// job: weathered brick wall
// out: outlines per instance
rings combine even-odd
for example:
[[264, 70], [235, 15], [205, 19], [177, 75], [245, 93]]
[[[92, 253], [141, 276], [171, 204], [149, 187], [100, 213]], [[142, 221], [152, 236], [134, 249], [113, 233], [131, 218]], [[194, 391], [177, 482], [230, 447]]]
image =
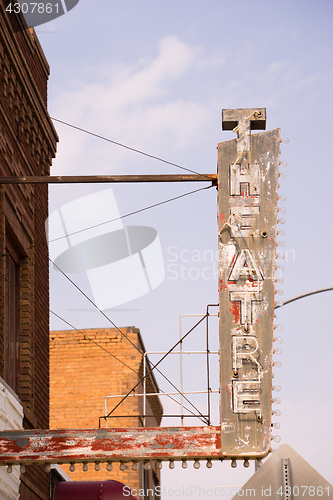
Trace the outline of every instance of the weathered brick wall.
[[[48, 254], [44, 226], [48, 213], [48, 186], [17, 185], [3, 185], [0, 192], [0, 241], [1, 255], [4, 255], [9, 240], [14, 244], [19, 262], [19, 297], [20, 303], [18, 337], [18, 385], [15, 390], [23, 407], [25, 428], [49, 428], [49, 378], [48, 369], [49, 347], [49, 313]], [[47, 112], [47, 84], [49, 73], [49, 67], [35, 34], [26, 27], [23, 16], [10, 16], [5, 10], [9, 2], [5, 0], [0, 0], [0, 176], [48, 175], [52, 159], [55, 155], [57, 135], [50, 119], [45, 116]], [[21, 476], [20, 500], [49, 499], [49, 477], [42, 467], [27, 466], [26, 473]], [[4, 377], [4, 310], [3, 306], [4, 288], [4, 281], [0, 280], [0, 376]], [[0, 274], [4, 277], [4, 259], [0, 258]]]
[[[123, 335], [115, 329], [95, 329], [75, 331], [50, 331], [50, 427], [55, 429], [64, 428], [99, 428], [99, 417], [105, 415], [104, 398], [109, 395], [125, 394], [139, 382], [139, 372], [142, 360], [142, 354], [131, 344], [129, 340], [142, 352], [143, 348], [139, 330], [135, 328], [122, 328]], [[140, 482], [139, 472], [132, 470], [131, 464], [126, 465], [125, 471], [119, 471], [119, 463], [115, 463], [113, 472], [106, 471], [106, 464], [101, 464], [101, 471], [95, 472], [94, 465], [90, 463], [88, 472], [82, 472], [82, 465], [78, 464], [74, 473], [69, 472], [69, 466], [61, 465], [73, 480], [102, 480], [113, 479], [123, 482], [133, 488], [139, 488]], [[114, 413], [118, 418], [108, 419], [108, 427], [141, 427], [139, 416], [139, 402], [137, 397], [128, 397]], [[114, 398], [107, 403], [109, 412], [122, 398]], [[159, 425], [162, 408], [159, 402], [159, 415], [152, 425]], [[101, 427], [105, 427], [105, 422], [101, 419]], [[129, 415], [121, 419], [121, 415]], [[120, 359], [126, 366], [116, 358]]]

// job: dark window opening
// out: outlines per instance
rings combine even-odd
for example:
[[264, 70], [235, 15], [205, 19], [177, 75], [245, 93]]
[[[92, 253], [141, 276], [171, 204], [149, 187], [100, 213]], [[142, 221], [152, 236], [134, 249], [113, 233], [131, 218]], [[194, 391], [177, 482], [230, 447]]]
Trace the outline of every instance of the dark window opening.
[[17, 393], [18, 385], [19, 357], [19, 271], [20, 269], [18, 256], [11, 245], [8, 245], [6, 249], [5, 268], [4, 297], [4, 379], [13, 390]]

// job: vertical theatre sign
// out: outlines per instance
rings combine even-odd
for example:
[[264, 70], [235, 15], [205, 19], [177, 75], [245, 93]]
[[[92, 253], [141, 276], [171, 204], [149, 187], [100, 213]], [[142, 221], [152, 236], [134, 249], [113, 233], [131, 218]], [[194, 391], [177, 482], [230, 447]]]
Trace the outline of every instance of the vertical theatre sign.
[[218, 198], [219, 267], [220, 347], [221, 388], [221, 424], [216, 426], [192, 427], [144, 427], [132, 428], [32, 430], [0, 432], [0, 465], [7, 465], [9, 473], [14, 464], [86, 463], [95, 462], [98, 467], [101, 462], [133, 462], [132, 468], [136, 470], [138, 461], [144, 462], [169, 460], [171, 465], [176, 460], [194, 460], [196, 469], [198, 460], [229, 458], [234, 465], [237, 459], [244, 459], [244, 465], [248, 464], [248, 459], [263, 458], [269, 453], [271, 444], [271, 421], [275, 275], [280, 135], [280, 129], [250, 135], [252, 130], [264, 130], [266, 123], [266, 110], [254, 109], [222, 110], [222, 129], [237, 132], [237, 138], [218, 144]]
[[221, 430], [223, 455], [234, 457], [263, 457], [269, 452], [271, 435], [271, 418], [275, 273], [278, 176], [280, 137], [280, 129], [251, 135], [251, 130], [265, 129], [266, 119], [265, 109], [222, 110], [222, 129], [237, 132], [237, 139], [218, 144], [218, 184], [219, 272], [220, 336], [221, 360]]

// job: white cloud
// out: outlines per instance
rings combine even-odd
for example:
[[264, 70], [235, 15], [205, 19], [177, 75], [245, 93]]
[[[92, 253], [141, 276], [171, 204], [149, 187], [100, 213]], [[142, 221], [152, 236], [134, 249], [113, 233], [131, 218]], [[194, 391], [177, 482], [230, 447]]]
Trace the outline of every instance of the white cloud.
[[[190, 71], [195, 71], [203, 56], [200, 48], [190, 46], [173, 35], [159, 40], [157, 57], [140, 59], [135, 65], [112, 65], [99, 72], [95, 67], [96, 83], [77, 82], [74, 89], [64, 89], [59, 98], [51, 102], [51, 114], [71, 123], [139, 149], [144, 149], [155, 154], [167, 148], [170, 153], [178, 148], [187, 146], [208, 120], [209, 111], [202, 105], [172, 94], [171, 86], [189, 75]], [[60, 143], [58, 157], [54, 164], [53, 173], [68, 172], [98, 173], [92, 167], [92, 163], [101, 162], [106, 153], [106, 146], [110, 152], [110, 146], [95, 139], [90, 139], [80, 132], [59, 126]], [[112, 150], [113, 165], [117, 171], [117, 162], [124, 158], [126, 151], [121, 149], [115, 151], [115, 146]]]

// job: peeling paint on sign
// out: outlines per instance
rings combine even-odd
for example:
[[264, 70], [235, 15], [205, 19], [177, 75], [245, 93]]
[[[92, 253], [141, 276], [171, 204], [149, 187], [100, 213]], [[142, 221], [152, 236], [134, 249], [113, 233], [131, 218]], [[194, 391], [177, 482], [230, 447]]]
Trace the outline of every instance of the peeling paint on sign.
[[275, 275], [277, 206], [279, 138], [280, 134], [278, 130], [252, 135], [247, 149], [240, 156], [237, 139], [218, 144], [219, 214], [226, 214], [219, 226], [219, 277], [224, 287], [219, 287], [220, 301], [221, 387], [231, 387], [231, 390], [221, 391], [221, 430], [223, 454], [231, 455], [235, 457], [260, 455], [265, 457], [270, 447], [272, 364]]
[[163, 460], [188, 458], [189, 459], [197, 459], [209, 457], [218, 459], [221, 455], [220, 426], [208, 426], [207, 427], [139, 428], [91, 429], [65, 430], [44, 430], [10, 431], [0, 432], [0, 465], [25, 463], [23, 464], [87, 462], [100, 461], [141, 460], [158, 459]]

